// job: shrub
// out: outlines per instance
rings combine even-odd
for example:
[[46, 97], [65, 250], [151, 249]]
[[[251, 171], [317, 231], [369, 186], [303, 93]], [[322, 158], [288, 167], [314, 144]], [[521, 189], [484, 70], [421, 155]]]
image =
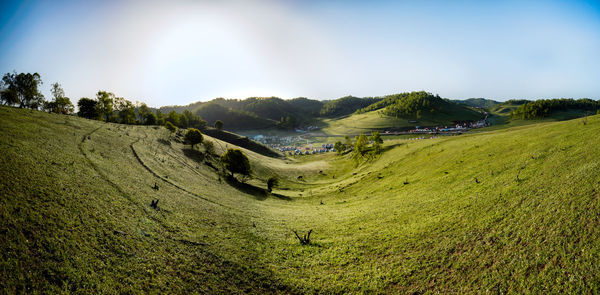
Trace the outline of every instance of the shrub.
[[167, 121], [165, 124], [165, 128], [166, 128], [171, 132], [175, 132], [177, 129], [178, 128], [174, 126], [171, 122]]
[[193, 150], [194, 146], [194, 145], [202, 143], [203, 139], [203, 136], [201, 132], [197, 129], [193, 128], [189, 128], [186, 133], [184, 137], [186, 143], [191, 144]]
[[223, 123], [221, 120], [216, 120], [214, 123], [214, 127], [219, 130], [221, 130], [222, 129], [224, 124]]
[[221, 160], [223, 162], [225, 169], [231, 172], [231, 177], [233, 177], [235, 173], [241, 174], [247, 176], [249, 176], [251, 172], [250, 162], [246, 155], [239, 149], [232, 149], [230, 148], [222, 155]]
[[205, 150], [206, 153], [210, 155], [214, 155], [215, 153], [214, 143], [211, 141], [203, 141], [202, 144], [204, 146]]
[[267, 181], [267, 188], [269, 192], [272, 192], [272, 189], [279, 184], [279, 179], [275, 176], [271, 176]]

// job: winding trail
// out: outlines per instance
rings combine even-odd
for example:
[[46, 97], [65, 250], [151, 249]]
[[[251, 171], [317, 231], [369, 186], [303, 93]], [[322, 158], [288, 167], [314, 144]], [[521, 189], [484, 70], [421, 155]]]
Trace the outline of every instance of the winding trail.
[[[83, 145], [88, 137], [103, 127], [103, 125], [83, 135], [81, 140], [78, 145], [79, 151], [90, 166], [100, 175], [102, 179], [108, 183], [133, 205], [143, 212], [145, 216], [154, 221], [167, 232], [172, 233], [177, 231], [171, 227], [165, 221], [158, 218], [149, 213], [146, 208], [134, 199], [131, 195], [126, 192], [117, 184], [109, 179], [107, 175], [92, 161], [84, 150]], [[164, 238], [189, 245], [203, 246], [205, 243], [191, 241], [184, 239], [171, 236], [167, 234], [161, 234]], [[160, 211], [161, 216], [166, 219], [164, 212]], [[139, 159], [134, 150], [135, 157]], [[130, 145], [133, 150], [132, 144]], [[114, 232], [120, 232], [119, 230]]]

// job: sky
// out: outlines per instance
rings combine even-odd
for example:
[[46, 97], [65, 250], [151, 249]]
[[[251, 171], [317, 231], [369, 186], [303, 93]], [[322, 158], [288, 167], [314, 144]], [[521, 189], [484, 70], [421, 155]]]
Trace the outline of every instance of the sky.
[[149, 106], [180, 105], [221, 97], [244, 98], [253, 96], [306, 97], [313, 99], [333, 99], [348, 95], [363, 97], [423, 90], [452, 99], [483, 97], [502, 101], [515, 98], [531, 99], [568, 97], [600, 99], [600, 1], [310, 1], [251, 1], [110, 1], [4, 1], [0, 3], [0, 73], [17, 72], [38, 72], [43, 80], [42, 93], [50, 99], [50, 84], [59, 82], [73, 102], [82, 97], [94, 97], [98, 90], [107, 90], [132, 101], [146, 102]]

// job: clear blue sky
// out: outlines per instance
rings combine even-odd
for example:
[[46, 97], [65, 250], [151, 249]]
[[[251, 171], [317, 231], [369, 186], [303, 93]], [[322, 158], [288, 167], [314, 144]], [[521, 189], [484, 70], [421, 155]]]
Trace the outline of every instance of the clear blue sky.
[[50, 83], [60, 82], [71, 100], [93, 96], [99, 90], [107, 90], [131, 100], [145, 101], [152, 106], [182, 104], [219, 97], [278, 96], [286, 99], [301, 96], [318, 99], [331, 99], [347, 95], [375, 96], [414, 90], [424, 90], [455, 99], [482, 97], [500, 100], [515, 98], [587, 97], [600, 99], [600, 3], [587, 1], [240, 1], [0, 1], [0, 72], [39, 72], [44, 82], [43, 92], [48, 98]]

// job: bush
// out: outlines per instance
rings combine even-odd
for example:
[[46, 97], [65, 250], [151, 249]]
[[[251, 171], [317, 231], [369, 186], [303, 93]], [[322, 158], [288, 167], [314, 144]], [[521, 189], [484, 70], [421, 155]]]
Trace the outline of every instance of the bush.
[[205, 149], [205, 152], [210, 155], [214, 155], [215, 154], [215, 150], [214, 145], [212, 141], [203, 141], [202, 143]]
[[279, 184], [279, 179], [275, 176], [271, 176], [267, 181], [267, 188], [269, 192], [272, 192], [272, 189]]
[[203, 136], [201, 132], [197, 129], [193, 128], [189, 128], [186, 133], [184, 137], [185, 141], [187, 144], [191, 144], [193, 150], [194, 146], [194, 145], [202, 143], [203, 139]]
[[171, 122], [167, 121], [165, 124], [165, 128], [166, 128], [171, 132], [175, 132], [177, 129], [178, 128], [174, 126]]
[[225, 169], [231, 172], [231, 177], [233, 177], [235, 173], [241, 174], [247, 176], [249, 176], [251, 172], [250, 162], [246, 155], [239, 149], [232, 149], [230, 148], [222, 155], [221, 160], [223, 162]]
[[222, 121], [220, 120], [218, 120], [214, 122], [214, 127], [219, 130], [221, 130], [222, 129], [224, 125]]

